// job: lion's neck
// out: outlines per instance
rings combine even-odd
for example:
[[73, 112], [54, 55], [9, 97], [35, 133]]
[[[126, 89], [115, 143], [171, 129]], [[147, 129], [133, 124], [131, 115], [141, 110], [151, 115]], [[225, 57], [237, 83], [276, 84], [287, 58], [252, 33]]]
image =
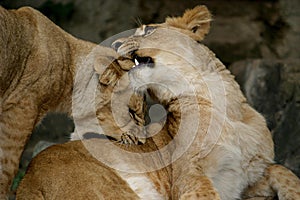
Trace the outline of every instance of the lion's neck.
[[69, 37], [65, 37], [69, 45], [69, 65], [67, 66], [65, 76], [69, 76], [66, 79], [68, 80], [65, 85], [63, 91], [64, 89], [64, 94], [60, 104], [57, 106], [56, 110], [60, 112], [65, 112], [69, 113], [73, 112], [72, 109], [72, 102], [75, 94], [81, 87], [81, 91], [89, 85], [89, 81], [91, 81], [91, 77], [93, 76], [94, 72], [92, 63], [87, 63], [87, 59], [90, 53], [96, 45], [92, 43], [75, 38], [67, 33], [64, 34]]

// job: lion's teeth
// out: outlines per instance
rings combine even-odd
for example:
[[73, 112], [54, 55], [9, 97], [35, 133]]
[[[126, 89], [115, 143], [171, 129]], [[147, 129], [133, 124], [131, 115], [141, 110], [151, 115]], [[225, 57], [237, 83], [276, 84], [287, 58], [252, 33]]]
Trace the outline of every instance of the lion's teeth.
[[136, 66], [137, 65], [133, 65], [132, 68], [135, 68]]
[[140, 63], [136, 60], [138, 59], [134, 59], [135, 65], [138, 66], [139, 64]]

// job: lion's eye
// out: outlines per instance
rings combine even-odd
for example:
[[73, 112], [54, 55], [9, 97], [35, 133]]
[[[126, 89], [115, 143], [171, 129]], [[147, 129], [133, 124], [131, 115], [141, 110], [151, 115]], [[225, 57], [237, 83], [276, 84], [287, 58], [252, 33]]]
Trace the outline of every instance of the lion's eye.
[[157, 28], [154, 26], [146, 26], [144, 29], [144, 34], [145, 36], [149, 35], [154, 32], [154, 30]]

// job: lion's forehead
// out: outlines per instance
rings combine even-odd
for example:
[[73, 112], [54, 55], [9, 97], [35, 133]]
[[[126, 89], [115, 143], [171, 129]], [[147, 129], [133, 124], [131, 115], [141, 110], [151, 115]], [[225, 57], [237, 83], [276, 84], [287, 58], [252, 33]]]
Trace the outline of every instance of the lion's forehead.
[[168, 36], [164, 37], [157, 33], [157, 37], [162, 39], [154, 40], [151, 38], [140, 38], [137, 42], [139, 43], [139, 47], [135, 53], [139, 56], [144, 57], [148, 56], [154, 58], [155, 63], [156, 62], [168, 64], [172, 63], [175, 64], [188, 66], [195, 67], [199, 70], [199, 66], [207, 66], [216, 65], [213, 52], [212, 54], [209, 49], [202, 44], [196, 42], [190, 38], [186, 37], [179, 37], [173, 40], [168, 38]]
[[201, 50], [202, 49], [197, 41], [196, 41], [188, 35], [183, 32], [173, 28], [163, 27], [157, 27], [154, 32], [150, 35], [143, 35], [145, 30], [140, 29], [142, 28], [137, 29], [136, 34], [128, 40], [127, 41], [127, 45], [134, 45], [133, 41], [139, 43], [139, 49], [152, 48], [156, 48], [160, 49], [164, 51], [172, 51], [172, 48], [188, 50], [189, 52]]

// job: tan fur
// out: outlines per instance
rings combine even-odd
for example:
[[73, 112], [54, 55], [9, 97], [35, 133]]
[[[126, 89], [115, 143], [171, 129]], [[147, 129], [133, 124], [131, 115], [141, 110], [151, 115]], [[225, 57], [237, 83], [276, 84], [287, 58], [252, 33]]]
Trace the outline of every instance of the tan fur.
[[167, 17], [166, 22], [167, 26], [172, 26], [180, 29], [190, 36], [192, 38], [198, 41], [199, 41], [203, 40], [204, 36], [209, 32], [210, 26], [210, 22], [212, 21], [211, 14], [205, 6], [198, 6], [190, 10], [186, 10], [183, 16], [174, 18], [175, 17]]
[[300, 195], [299, 186], [300, 188], [300, 181], [298, 177], [289, 170], [284, 167], [280, 165], [270, 165], [265, 169], [264, 176], [252, 186], [251, 186], [246, 190], [244, 194], [244, 198], [263, 197], [273, 197], [277, 195], [279, 199], [289, 199], [287, 200], [299, 199]]
[[[132, 142], [136, 144], [139, 142], [145, 143], [144, 139], [137, 138], [146, 136], [142, 128], [145, 123], [144, 117], [145, 111], [145, 104], [143, 96], [132, 93], [129, 85], [128, 74], [126, 73], [127, 65], [120, 65], [121, 61], [116, 60], [110, 64], [104, 72], [99, 78], [99, 84], [97, 88], [96, 105], [96, 114], [99, 124], [103, 130], [105, 135], [111, 136], [118, 141], [131, 143], [130, 141], [126, 141], [126, 137], [130, 135], [130, 140], [136, 140]], [[115, 99], [121, 100], [113, 104], [111, 101]], [[127, 113], [129, 108], [132, 112], [132, 117]], [[130, 96], [128, 102], [122, 100], [127, 98], [129, 93]], [[116, 113], [112, 113], [112, 107], [115, 107]], [[121, 66], [125, 66], [125, 68], [121, 68]], [[99, 71], [96, 69], [97, 73]]]
[[[146, 37], [137, 36], [120, 40], [123, 44], [118, 51], [124, 55], [130, 56], [133, 49], [140, 56], [150, 56], [157, 62], [166, 63], [180, 71], [189, 80], [195, 85], [197, 105], [192, 104], [192, 95], [183, 91], [182, 96], [177, 96], [161, 88], [152, 86], [148, 88], [151, 95], [165, 105], [169, 112], [166, 126], [157, 134], [147, 139], [145, 144], [136, 146], [121, 145], [118, 147], [134, 152], [140, 152], [136, 156], [145, 152], [161, 149], [172, 141], [176, 142], [168, 148], [169, 153], [158, 159], [154, 159], [151, 163], [136, 162], [113, 153], [112, 156], [119, 164], [131, 167], [146, 168], [148, 164], [152, 163], [168, 162], [185, 140], [192, 140], [192, 144], [182, 156], [166, 168], [149, 173], [136, 174], [120, 172], [113, 169], [108, 170], [103, 164], [94, 160], [79, 142], [72, 142], [47, 149], [36, 157], [32, 162], [27, 173], [22, 181], [17, 193], [17, 199], [64, 199], [74, 195], [93, 199], [95, 193], [100, 200], [106, 195], [112, 199], [136, 199], [138, 194], [144, 193], [148, 194], [143, 182], [138, 189], [133, 190], [128, 181], [131, 178], [143, 176], [147, 178], [149, 184], [154, 184], [157, 192], [162, 195], [162, 198], [154, 198], [149, 194], [146, 199], [236, 199], [240, 198], [244, 189], [249, 186], [257, 186], [253, 192], [251, 187], [244, 193], [246, 198], [252, 198], [251, 194], [255, 194], [256, 199], [267, 199], [258, 197], [259, 192], [266, 189], [259, 186], [267, 183], [266, 192], [271, 188], [277, 193], [290, 194], [297, 200], [299, 188], [297, 177], [281, 166], [273, 165], [273, 142], [263, 117], [247, 104], [236, 82], [220, 61], [203, 45], [192, 42], [181, 45], [182, 38], [172, 38], [179, 32], [183, 32], [174, 27], [176, 31], [175, 35], [172, 31], [165, 32], [157, 30]], [[191, 135], [183, 135], [178, 138], [174, 138], [180, 129], [181, 117], [189, 117], [199, 104], [201, 111], [199, 128], [195, 139], [189, 137]], [[226, 120], [220, 137], [217, 141], [213, 140], [212, 135], [206, 135], [210, 122], [210, 115], [216, 114], [216, 121], [225, 113], [212, 111], [212, 105], [219, 106], [225, 99], [228, 103], [226, 110]], [[221, 77], [225, 85], [226, 96], [214, 99], [208, 94], [209, 86], [200, 80], [208, 76], [212, 78]], [[148, 78], [155, 79], [160, 72], [160, 68], [156, 64], [148, 76], [141, 71], [130, 71], [133, 86], [138, 86], [139, 75]], [[165, 46], [165, 50], [175, 49], [181, 51], [179, 55], [183, 55], [191, 47], [193, 54], [188, 62], [176, 59], [177, 55], [171, 55], [159, 49]], [[293, 177], [292, 182], [289, 186], [290, 191], [281, 187], [283, 180], [276, 174], [279, 170], [286, 178]], [[171, 88], [183, 89], [180, 81], [168, 82], [168, 73], [163, 73], [161, 81], [166, 81]], [[213, 91], [217, 96], [224, 93], [218, 91], [221, 80], [206, 79], [207, 83], [215, 86]], [[88, 140], [96, 147], [104, 146], [109, 141], [105, 140]], [[88, 175], [94, 171], [98, 173], [92, 176], [98, 177], [94, 185], [86, 185], [84, 184], [94, 179]], [[161, 28], [174, 28], [164, 24], [154, 25]], [[125, 63], [119, 62], [127, 68], [133, 64], [129, 61]], [[199, 56], [202, 63], [192, 62]], [[106, 86], [107, 94], [111, 94], [111, 88]], [[195, 64], [195, 69], [191, 71], [190, 64]], [[154, 49], [149, 49], [149, 44], [153, 45]], [[216, 128], [220, 120], [216, 123], [212, 128]], [[99, 151], [100, 156], [107, 152]], [[69, 165], [70, 157], [74, 158]], [[142, 107], [141, 103], [133, 103]], [[107, 187], [99, 187], [107, 183]], [[215, 77], [211, 72], [217, 72]], [[143, 32], [139, 29], [136, 33]], [[62, 185], [65, 190], [60, 190]], [[274, 180], [279, 181], [275, 185]], [[278, 195], [284, 200], [284, 196]], [[159, 130], [160, 125], [155, 128]], [[270, 192], [264, 195], [269, 196]], [[187, 44], [191, 45], [186, 48]]]
[[[26, 175], [19, 186], [17, 193], [17, 199], [21, 200], [54, 199], [125, 199], [122, 197], [126, 197], [129, 199], [138, 199], [126, 182], [115, 172], [105, 165], [100, 163], [88, 152], [80, 141], [75, 141], [60, 145], [56, 145], [51, 147], [34, 158], [30, 165]], [[114, 186], [114, 191], [111, 190], [111, 186]]]
[[[118, 61], [113, 57], [99, 57], [99, 52], [98, 47], [89, 55], [78, 71], [74, 85], [73, 100], [72, 104], [74, 123], [75, 121], [75, 131], [71, 135], [71, 140], [77, 140], [84, 139], [87, 132], [91, 132], [112, 137], [118, 141], [124, 143], [133, 144], [144, 143], [145, 132], [143, 128], [144, 120], [143, 97], [130, 93], [128, 77], [126, 71], [128, 71], [127, 65], [123, 65], [125, 68], [120, 65], [123, 61]], [[86, 65], [90, 65], [94, 66], [95, 72], [93, 71], [89, 75]], [[132, 114], [128, 113], [129, 105], [132, 112]], [[100, 124], [101, 129], [98, 128]]]
[[[100, 148], [112, 142], [108, 140], [94, 139], [79, 141], [74, 141], [48, 148], [36, 156], [31, 162], [25, 175], [18, 188], [16, 196], [18, 200], [27, 199], [37, 200], [38, 199], [139, 199], [143, 197], [141, 195], [150, 193], [149, 188], [155, 190], [155, 194], [151, 193], [146, 199], [160, 199], [159, 196], [166, 200], [170, 195], [170, 168], [165, 168], [152, 172], [139, 174], [122, 172], [108, 167], [103, 163], [95, 159], [87, 149], [87, 146], [95, 148], [96, 156], [103, 157], [106, 153]], [[97, 115], [99, 122], [105, 133], [109, 135], [113, 132], [113, 136], [117, 139], [117, 134], [121, 135], [122, 132], [117, 124], [110, 121], [114, 119], [110, 107], [112, 95], [121, 93], [121, 95], [128, 93], [128, 81], [126, 78], [123, 83], [117, 80], [124, 74], [124, 71], [120, 71], [118, 63], [114, 63], [105, 70], [104, 75], [99, 77], [100, 84], [98, 86], [100, 92], [97, 96], [97, 104], [101, 104], [97, 108]], [[116, 142], [115, 145], [129, 152], [141, 153], [155, 151], [168, 142], [167, 139], [166, 129], [164, 129], [159, 136], [153, 137], [159, 141], [158, 146], [151, 137], [142, 145], [124, 145]], [[136, 113], [135, 118], [138, 124], [144, 125], [144, 111], [145, 107], [143, 97], [138, 95], [132, 95], [128, 107]], [[136, 163], [125, 156], [113, 153], [113, 160], [116, 160], [121, 165], [136, 166]], [[148, 180], [148, 184], [143, 185], [143, 181], [137, 181], [138, 189], [129, 184], [136, 178]], [[155, 165], [164, 161], [160, 158], [151, 160], [150, 163]], [[104, 77], [107, 73], [116, 78], [107, 82]], [[145, 168], [149, 163], [139, 162], [138, 168]], [[121, 84], [118, 90], [113, 90]], [[106, 113], [104, 117], [103, 113]]]
[[[93, 67], [94, 63], [99, 73], [102, 73], [105, 68], [103, 61], [108, 62], [117, 55], [112, 49], [99, 46], [95, 44], [77, 39], [72, 36], [61, 29], [39, 12], [29, 7], [24, 7], [17, 10], [6, 10], [0, 6], [0, 89], [0, 199], [6, 199], [10, 184], [18, 168], [19, 160], [25, 145], [34, 127], [37, 125], [47, 112], [51, 111], [55, 111], [71, 113], [72, 102], [72, 98], [75, 76], [77, 74], [74, 94], [84, 90], [89, 85], [89, 79], [95, 75]], [[93, 51], [95, 62], [90, 65], [81, 66], [86, 62], [86, 57]], [[103, 82], [111, 77], [107, 71], [103, 78]], [[75, 116], [81, 116], [79, 109]]]
[[[172, 199], [239, 199], [245, 189], [249, 186], [257, 186], [258, 192], [250, 191], [254, 194], [259, 194], [261, 181], [267, 184], [270, 193], [265, 193], [267, 198], [276, 194], [282, 199], [300, 199], [299, 191], [300, 191], [299, 179], [284, 167], [273, 164], [274, 151], [272, 138], [263, 117], [248, 105], [238, 85], [230, 73], [208, 48], [194, 40], [199, 41], [208, 30], [196, 31], [192, 27], [199, 22], [203, 21], [209, 23], [211, 14], [202, 14], [207, 10], [203, 7], [197, 7], [193, 10], [188, 10], [182, 18], [167, 19], [166, 23], [158, 25], [148, 25], [156, 28], [147, 34], [147, 26], [143, 26], [137, 30], [134, 36], [116, 41], [118, 45], [117, 52], [127, 57], [151, 57], [155, 63], [136, 66], [128, 73], [134, 89], [140, 91], [150, 90], [152, 96], [165, 105], [169, 112], [168, 125], [168, 130], [174, 138], [182, 124], [182, 117], [188, 118], [199, 105], [199, 118], [191, 117], [190, 126], [199, 122], [199, 127], [195, 138], [192, 138], [193, 129], [186, 131], [183, 136], [175, 140], [176, 148], [180, 147], [189, 136], [193, 142], [181, 157], [172, 164]], [[190, 92], [186, 82], [195, 87]], [[153, 82], [157, 85], [144, 85]], [[193, 97], [197, 99], [197, 103], [192, 101]], [[161, 88], [156, 84], [165, 85]], [[208, 29], [209, 25], [203, 27]], [[194, 35], [198, 33], [198, 38]]]
[[[28, 170], [17, 191], [17, 200], [62, 199], [140, 199], [135, 191], [129, 185], [123, 177], [124, 173], [110, 168], [95, 159], [86, 149], [81, 141], [73, 141], [65, 144], [52, 146], [39, 154], [31, 163]], [[161, 194], [167, 198], [170, 186], [167, 179], [168, 171], [165, 169], [146, 174], [149, 180], [158, 186], [165, 187], [165, 194]], [[144, 152], [145, 148], [155, 150], [155, 146], [148, 141], [143, 146], [136, 146], [126, 147], [126, 151]], [[92, 139], [87, 142], [96, 146], [102, 146], [109, 142], [108, 140]], [[131, 174], [136, 177], [144, 175], [142, 174]], [[114, 158], [122, 160], [125, 158], [119, 157]], [[148, 199], [153, 199], [150, 195]], [[145, 186], [140, 185], [141, 189]]]

